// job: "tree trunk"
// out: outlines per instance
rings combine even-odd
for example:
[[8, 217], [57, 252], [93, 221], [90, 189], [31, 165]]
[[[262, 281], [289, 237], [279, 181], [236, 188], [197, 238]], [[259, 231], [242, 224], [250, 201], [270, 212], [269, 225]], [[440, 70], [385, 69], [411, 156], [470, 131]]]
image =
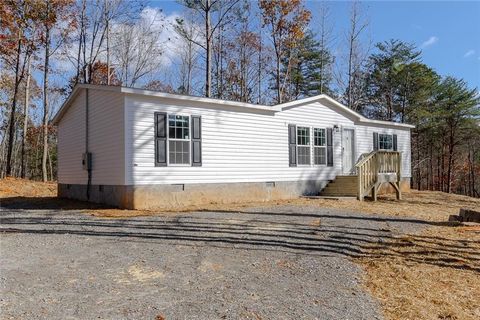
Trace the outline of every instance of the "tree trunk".
[[210, 9], [210, 0], [206, 0], [205, 21], [206, 44], [206, 70], [205, 89], [205, 93], [206, 97], [210, 97], [211, 95], [211, 48], [212, 36], [211, 32]]
[[454, 133], [452, 128], [451, 131], [449, 138], [448, 153], [449, 151], [448, 155], [447, 180], [447, 193], [451, 193], [452, 181], [452, 173], [454, 162], [454, 146], [455, 148]]
[[257, 103], [260, 104], [261, 104], [261, 96], [262, 98], [261, 89], [261, 77], [262, 69], [261, 71], [262, 65], [262, 35], [260, 30], [259, 44], [258, 61], [258, 99]]
[[111, 81], [110, 82], [111, 76], [110, 56], [110, 46], [109, 39], [110, 29], [109, 25], [108, 8], [108, 0], [105, 0], [105, 21], [106, 27], [105, 25], [106, 37], [106, 54], [107, 74], [107, 85], [110, 85]]
[[325, 9], [322, 10], [321, 23], [321, 27], [320, 48], [321, 52], [320, 61], [320, 73], [319, 75], [320, 79], [320, 83], [319, 94], [323, 94], [324, 87], [323, 89], [324, 80], [324, 62], [325, 56], [324, 58], [325, 48], [325, 39], [326, 35], [325, 26], [326, 12], [324, 11]]
[[352, 70], [353, 66], [353, 49], [354, 41], [353, 36], [350, 40], [349, 50], [348, 71], [348, 77], [347, 98], [347, 106], [352, 109], [353, 109], [352, 102], [352, 90], [353, 74]]
[[51, 180], [54, 180], [53, 166], [52, 164], [51, 153], [49, 149], [48, 151], [48, 161], [50, 172], [50, 176]]
[[434, 164], [433, 159], [433, 145], [434, 144], [430, 143], [429, 154], [429, 173], [428, 186], [428, 190], [432, 191], [434, 187], [433, 184], [433, 174], [434, 176], [433, 168]]
[[188, 64], [186, 86], [186, 94], [189, 95], [191, 90], [191, 82], [193, 67], [193, 46], [191, 42], [189, 42], [188, 47]]
[[277, 100], [278, 104], [281, 104], [282, 102], [282, 96], [280, 84], [280, 57], [277, 53], [276, 62], [276, 77], [277, 95]]
[[[45, 183], [48, 179], [47, 174], [47, 164], [48, 142], [48, 117], [49, 113], [48, 96], [48, 81], [50, 50], [50, 27], [46, 25], [45, 38], [45, 57], [44, 68], [43, 99], [44, 109], [42, 125], [43, 125], [43, 146], [42, 169], [42, 174], [43, 180]], [[47, 13], [50, 7], [47, 4]]]
[[82, 50], [84, 43], [83, 38], [84, 40], [84, 21], [86, 5], [86, 0], [82, 0], [82, 10], [80, 16], [80, 26], [79, 28], [80, 30], [78, 47], [77, 56], [77, 63], [76, 70], [75, 85], [79, 82], [81, 70], [84, 70], [83, 64], [81, 68], [81, 62], [80, 62], [82, 54]]
[[421, 173], [420, 168], [421, 170], [420, 163], [420, 134], [417, 130], [416, 148], [417, 158], [417, 189], [420, 190], [421, 190]]
[[16, 57], [15, 75], [15, 79], [14, 90], [12, 100], [12, 104], [9, 122], [9, 137], [7, 150], [6, 169], [6, 176], [10, 176], [12, 171], [11, 161], [13, 148], [13, 144], [15, 132], [15, 115], [17, 103], [17, 99], [19, 86], [22, 78], [20, 74], [20, 61], [22, 48], [21, 35], [21, 30], [18, 33], [18, 39]]
[[441, 179], [441, 158], [440, 149], [438, 149], [437, 154], [437, 172], [436, 189], [438, 191], [444, 191], [442, 190]]
[[26, 174], [25, 173], [25, 151], [26, 139], [28, 127], [28, 117], [29, 107], [30, 89], [30, 85], [31, 75], [30, 71], [31, 65], [31, 56], [28, 60], [26, 75], [25, 93], [24, 110], [24, 117], [23, 130], [21, 150], [21, 178], [25, 178]]
[[37, 137], [36, 145], [35, 162], [35, 176], [39, 176], [39, 165], [40, 159], [39, 152], [39, 148], [41, 144], [40, 143], [40, 134], [38, 134]]

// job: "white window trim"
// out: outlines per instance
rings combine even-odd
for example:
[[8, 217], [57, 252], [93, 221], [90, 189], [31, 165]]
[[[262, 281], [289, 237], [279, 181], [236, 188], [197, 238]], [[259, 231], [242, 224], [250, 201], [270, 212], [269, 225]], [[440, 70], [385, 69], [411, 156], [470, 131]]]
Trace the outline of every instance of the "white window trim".
[[[311, 161], [313, 166], [318, 167], [326, 167], [327, 165], [328, 160], [327, 151], [327, 129], [323, 127], [312, 127], [312, 138], [311, 142], [312, 146], [312, 153], [311, 157], [312, 161]], [[314, 151], [315, 148], [323, 148], [325, 151], [325, 163], [323, 164], [315, 164], [315, 160]], [[314, 130], [317, 129], [324, 130], [324, 134], [325, 144], [322, 146], [315, 146], [314, 141], [315, 141]]]
[[[393, 140], [393, 134], [387, 133], [378, 133], [378, 150], [381, 151], [394, 151]], [[391, 149], [384, 149], [380, 147], [380, 137], [381, 135], [388, 136], [392, 137], [391, 138]]]
[[[191, 138], [192, 134], [191, 125], [191, 116], [190, 114], [178, 113], [167, 113], [167, 148], [166, 146], [167, 152], [167, 166], [176, 167], [191, 167], [192, 165]], [[170, 115], [175, 116], [184, 116], [188, 117], [189, 125], [189, 139], [184, 139], [170, 138], [170, 126], [169, 117]], [[170, 163], [170, 141], [188, 141], [189, 143], [189, 163], [187, 164], [182, 164]]]
[[[297, 166], [300, 167], [311, 167], [312, 165], [312, 127], [308, 126], [296, 125], [296, 140], [297, 138], [296, 145], [296, 158]], [[298, 148], [299, 146], [302, 147], [309, 147], [310, 149], [310, 163], [308, 164], [300, 164], [298, 160], [299, 158]], [[307, 128], [309, 131], [309, 144], [307, 145], [299, 145], [298, 142], [298, 129], [300, 128]]]

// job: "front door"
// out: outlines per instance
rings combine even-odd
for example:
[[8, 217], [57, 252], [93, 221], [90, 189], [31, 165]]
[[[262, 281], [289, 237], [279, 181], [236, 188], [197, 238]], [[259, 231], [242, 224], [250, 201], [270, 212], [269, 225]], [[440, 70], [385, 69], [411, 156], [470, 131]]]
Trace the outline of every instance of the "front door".
[[352, 171], [353, 167], [355, 163], [354, 150], [355, 150], [354, 145], [354, 130], [352, 129], [344, 129], [343, 132], [342, 144], [343, 156], [343, 173], [346, 174], [350, 174]]

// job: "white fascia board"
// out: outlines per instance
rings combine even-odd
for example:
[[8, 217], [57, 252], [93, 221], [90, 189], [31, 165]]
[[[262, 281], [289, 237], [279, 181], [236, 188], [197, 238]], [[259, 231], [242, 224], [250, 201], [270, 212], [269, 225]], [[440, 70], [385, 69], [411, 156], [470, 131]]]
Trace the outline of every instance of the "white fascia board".
[[218, 99], [201, 97], [175, 94], [160, 92], [147, 90], [130, 88], [122, 87], [120, 92], [127, 94], [132, 94], [137, 95], [157, 97], [175, 100], [183, 101], [196, 102], [221, 106], [227, 106], [240, 108], [245, 109], [259, 110], [266, 111], [276, 112], [281, 111], [275, 106], [255, 105], [255, 104]]
[[237, 108], [244, 111], [247, 110], [255, 111], [256, 110], [267, 111], [275, 113], [309, 103], [325, 101], [328, 104], [350, 116], [355, 123], [366, 125], [370, 124], [395, 127], [411, 128], [415, 128], [415, 126], [407, 124], [385, 121], [368, 119], [332, 98], [327, 95], [323, 94], [298, 100], [288, 102], [272, 106], [231, 101], [219, 99], [174, 94], [155, 91], [117, 86], [94, 85], [88, 84], [78, 84], [59, 110], [53, 119], [53, 123], [57, 124], [70, 104], [81, 89], [95, 89], [108, 91], [119, 92], [126, 94], [146, 96], [157, 97], [181, 101], [195, 102], [212, 105]]

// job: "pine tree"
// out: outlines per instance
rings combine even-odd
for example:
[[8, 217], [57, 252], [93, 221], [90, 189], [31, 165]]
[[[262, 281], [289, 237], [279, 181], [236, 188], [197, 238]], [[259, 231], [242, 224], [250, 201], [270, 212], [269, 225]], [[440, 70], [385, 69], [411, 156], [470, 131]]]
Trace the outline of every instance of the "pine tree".
[[[290, 56], [295, 56], [296, 60], [291, 72], [290, 89], [290, 99], [296, 99], [300, 97], [315, 96], [323, 93], [332, 95], [333, 91], [331, 87], [332, 76], [331, 71], [331, 67], [333, 63], [333, 57], [327, 49], [322, 50], [319, 42], [310, 30], [300, 43], [296, 54], [290, 54]], [[283, 63], [283, 68], [287, 67], [286, 63]]]
[[392, 121], [396, 120], [396, 111], [402, 109], [401, 105], [405, 100], [405, 89], [409, 84], [404, 82], [411, 82], [409, 72], [412, 69], [407, 67], [413, 63], [418, 61], [420, 54], [413, 45], [397, 40], [383, 42], [375, 44], [379, 52], [370, 56], [369, 61], [369, 73], [367, 79], [367, 84], [370, 101], [371, 110], [376, 118]]

